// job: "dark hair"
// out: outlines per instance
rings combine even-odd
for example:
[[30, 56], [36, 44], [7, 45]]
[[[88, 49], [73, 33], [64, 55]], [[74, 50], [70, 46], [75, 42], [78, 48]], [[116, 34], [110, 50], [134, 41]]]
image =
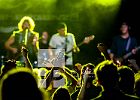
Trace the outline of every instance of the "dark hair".
[[130, 25], [126, 22], [122, 22], [121, 26], [124, 25], [128, 26], [128, 30], [132, 29], [131, 28]]
[[139, 98], [140, 96], [140, 91], [139, 93], [140, 89], [140, 76], [139, 78], [140, 74], [139, 72], [135, 74], [135, 93]]
[[3, 77], [1, 83], [1, 94], [2, 100], [17, 100], [21, 99], [28, 100], [42, 100], [43, 98], [42, 92], [39, 90], [36, 79], [35, 78], [32, 73], [31, 73], [29, 69], [25, 68], [20, 68], [18, 69], [14, 69], [10, 71], [5, 75]]
[[62, 22], [60, 23], [58, 23], [57, 28], [57, 29], [66, 28], [67, 28], [67, 27], [66, 23]]
[[128, 27], [128, 23], [126, 22], [122, 22], [122, 25], [127, 25]]
[[70, 94], [69, 93], [67, 89], [65, 88], [59, 87], [61, 88], [59, 88], [53, 93], [52, 100], [71, 100]]
[[91, 63], [88, 63], [82, 66], [82, 71], [81, 69], [82, 73], [86, 70], [87, 67], [92, 70], [92, 73], [95, 67], [95, 65]]
[[119, 84], [120, 89], [124, 92], [128, 94], [133, 94], [134, 90], [134, 79], [135, 81], [134, 76], [134, 72], [130, 67], [126, 66], [123, 66], [119, 67], [119, 68], [118, 72], [120, 77]]
[[95, 76], [93, 72], [95, 67], [95, 65], [91, 63], [88, 63], [84, 65], [83, 64], [80, 75], [81, 81], [81, 85], [82, 83], [84, 73], [87, 68], [91, 70], [91, 72], [88, 76], [88, 82], [90, 82], [94, 80], [95, 78]]
[[118, 81], [119, 77], [117, 70], [117, 66], [112, 63], [114, 62], [107, 60], [105, 61], [104, 61], [98, 64], [95, 70], [95, 74], [97, 78], [101, 85], [103, 85], [103, 87], [108, 88], [114, 88], [112, 87], [116, 86], [116, 84], [117, 84], [119, 80]]

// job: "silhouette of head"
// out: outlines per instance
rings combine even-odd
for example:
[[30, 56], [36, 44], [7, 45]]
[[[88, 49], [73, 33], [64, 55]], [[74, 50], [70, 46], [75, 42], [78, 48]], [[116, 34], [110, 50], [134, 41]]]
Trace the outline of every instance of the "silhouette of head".
[[71, 100], [70, 94], [69, 93], [67, 89], [65, 88], [60, 87], [60, 88], [57, 89], [54, 93], [52, 97], [52, 100]]
[[95, 69], [94, 72], [95, 70], [95, 74], [98, 81], [104, 88], [105, 89], [109, 89], [113, 88], [117, 85], [119, 77], [117, 70], [116, 64], [115, 66], [112, 61], [107, 60], [105, 61], [104, 61], [98, 64]]
[[4, 100], [41, 100], [43, 99], [42, 94], [42, 92], [38, 89], [37, 82], [35, 78], [30, 70], [26, 68], [20, 68], [18, 69], [14, 69], [10, 71], [5, 75], [3, 77], [1, 83], [1, 99]]
[[133, 94], [134, 92], [134, 79], [135, 81], [134, 76], [134, 71], [129, 67], [125, 66], [121, 66], [120, 68], [119, 66], [118, 72], [120, 77], [119, 84], [119, 88], [124, 92], [128, 94]]

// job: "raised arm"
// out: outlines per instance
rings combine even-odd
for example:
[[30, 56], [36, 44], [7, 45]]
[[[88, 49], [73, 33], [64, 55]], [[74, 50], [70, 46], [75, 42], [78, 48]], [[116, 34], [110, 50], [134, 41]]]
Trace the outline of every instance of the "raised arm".
[[67, 78], [67, 79], [72, 81], [72, 85], [70, 86], [75, 87], [77, 85], [78, 81], [70, 72], [72, 72], [67, 68], [66, 67], [62, 68], [60, 66], [59, 71], [64, 74]]
[[24, 59], [25, 64], [25, 68], [26, 67], [30, 69], [33, 70], [33, 67], [31, 63], [29, 58], [28, 57], [28, 50], [24, 47], [23, 46], [21, 51]]

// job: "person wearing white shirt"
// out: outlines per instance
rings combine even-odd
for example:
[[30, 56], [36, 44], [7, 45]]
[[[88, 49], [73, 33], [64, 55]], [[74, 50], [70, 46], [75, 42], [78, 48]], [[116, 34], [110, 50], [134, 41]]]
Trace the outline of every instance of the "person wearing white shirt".
[[69, 67], [71, 70], [72, 68], [73, 62], [72, 51], [78, 51], [79, 49], [76, 44], [75, 38], [73, 34], [72, 33], [68, 33], [67, 31], [67, 27], [65, 23], [60, 23], [57, 28], [57, 32], [59, 33], [54, 34], [51, 38], [49, 44], [49, 48], [53, 49], [57, 49], [61, 50], [64, 49], [65, 51], [66, 56], [65, 59], [65, 65]]

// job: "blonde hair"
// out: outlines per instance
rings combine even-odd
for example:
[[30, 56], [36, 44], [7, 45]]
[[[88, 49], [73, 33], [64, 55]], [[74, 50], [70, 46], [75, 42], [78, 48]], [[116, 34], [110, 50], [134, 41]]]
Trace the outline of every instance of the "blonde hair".
[[30, 26], [30, 31], [33, 31], [35, 27], [35, 25], [34, 21], [31, 17], [27, 16], [24, 16], [20, 21], [18, 24], [18, 27], [19, 31], [23, 31], [22, 24], [23, 26], [24, 21], [28, 20], [27, 21], [29, 22]]

